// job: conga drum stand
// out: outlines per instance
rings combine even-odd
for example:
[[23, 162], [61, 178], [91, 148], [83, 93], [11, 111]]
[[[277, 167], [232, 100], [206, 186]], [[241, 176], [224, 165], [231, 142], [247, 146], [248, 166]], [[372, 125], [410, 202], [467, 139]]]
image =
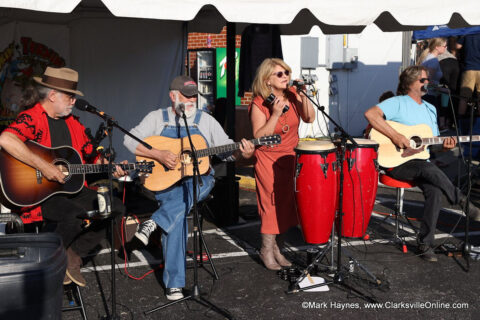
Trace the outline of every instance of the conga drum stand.
[[[337, 230], [337, 251], [336, 270], [331, 280], [326, 282], [306, 287], [300, 288], [299, 283], [307, 277], [316, 263], [325, 257], [328, 251], [332, 249], [332, 241], [322, 250], [318, 252], [318, 253], [311, 263], [304, 271], [297, 281], [289, 286], [287, 293], [294, 293], [331, 284], [339, 285], [369, 302], [376, 302], [376, 300], [357, 289], [353, 287], [345, 281], [349, 276], [350, 265], [353, 263], [354, 265], [361, 266], [360, 264], [349, 255], [349, 267], [342, 266], [342, 232], [343, 210], [343, 188], [344, 180], [343, 163], [345, 159], [346, 149], [346, 144], [348, 139], [356, 147], [358, 146], [354, 139], [340, 126], [324, 111], [324, 107], [319, 105], [301, 89], [297, 87], [297, 91], [303, 93], [322, 113], [326, 117], [331, 121], [340, 132], [339, 155], [339, 189], [338, 193], [339, 197], [337, 225], [335, 229]], [[376, 284], [380, 285], [381, 281], [374, 276], [371, 272], [366, 273], [373, 277]], [[367, 270], [363, 265], [361, 270]]]

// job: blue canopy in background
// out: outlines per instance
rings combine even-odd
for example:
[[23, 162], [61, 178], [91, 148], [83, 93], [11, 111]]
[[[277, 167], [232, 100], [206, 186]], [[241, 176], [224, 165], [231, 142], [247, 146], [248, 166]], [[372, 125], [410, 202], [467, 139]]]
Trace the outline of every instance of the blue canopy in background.
[[478, 33], [480, 33], [480, 26], [468, 27], [465, 28], [451, 29], [445, 25], [438, 25], [436, 26], [431, 26], [424, 30], [413, 31], [412, 39], [417, 40], [433, 38], [438, 37], [444, 37], [464, 35]]

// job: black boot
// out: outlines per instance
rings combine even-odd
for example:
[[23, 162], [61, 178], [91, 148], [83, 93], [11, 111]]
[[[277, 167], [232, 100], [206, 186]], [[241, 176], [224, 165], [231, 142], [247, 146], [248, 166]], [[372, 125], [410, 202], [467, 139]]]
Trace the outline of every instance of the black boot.
[[[480, 222], [480, 209], [473, 204], [472, 202], [468, 202], [468, 214], [471, 219], [475, 221]], [[466, 211], [467, 196], [462, 196], [460, 199], [459, 204], [462, 208], [462, 210]]]

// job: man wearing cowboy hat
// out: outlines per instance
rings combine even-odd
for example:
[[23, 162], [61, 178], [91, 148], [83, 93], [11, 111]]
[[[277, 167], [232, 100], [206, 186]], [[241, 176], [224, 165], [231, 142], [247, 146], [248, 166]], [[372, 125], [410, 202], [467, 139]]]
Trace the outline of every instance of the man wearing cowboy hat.
[[[65, 175], [53, 164], [45, 160], [30, 150], [24, 142], [29, 139], [47, 147], [72, 146], [81, 156], [83, 162], [98, 163], [106, 161], [94, 149], [88, 137], [85, 133], [85, 128], [76, 117], [71, 114], [77, 95], [83, 96], [82, 92], [77, 90], [78, 78], [78, 73], [74, 70], [67, 68], [57, 68], [47, 67], [42, 77], [34, 77], [39, 101], [31, 108], [20, 113], [15, 121], [3, 131], [0, 137], [0, 147], [18, 160], [39, 170], [46, 179], [60, 183], [65, 183]], [[82, 229], [82, 221], [78, 216], [85, 216], [86, 212], [94, 210], [97, 197], [97, 192], [88, 188], [84, 188], [79, 192], [73, 195], [55, 195], [42, 202], [40, 206], [43, 219], [47, 222], [46, 231], [54, 231], [60, 235], [67, 252], [67, 269], [64, 284], [74, 282], [80, 286], [85, 286], [86, 282], [80, 272], [81, 262], [81, 257], [86, 255], [105, 237], [106, 221], [94, 223], [86, 230]], [[119, 201], [113, 201], [113, 211], [123, 213], [125, 209]], [[114, 176], [118, 177], [126, 173], [117, 166]]]
[[[163, 282], [166, 288], [166, 296], [168, 300], [177, 300], [183, 298], [182, 289], [185, 285], [185, 259], [187, 232], [186, 216], [193, 207], [192, 193], [193, 195], [192, 177], [181, 180], [174, 185], [162, 191], [155, 192], [155, 196], [160, 206], [153, 214], [151, 219], [141, 224], [135, 236], [147, 246], [150, 234], [159, 226], [162, 230], [162, 243], [164, 262]], [[181, 138], [186, 137], [185, 123], [180, 117], [185, 113], [189, 130], [191, 135], [197, 134], [202, 136], [210, 147], [219, 146], [234, 143], [228, 137], [219, 123], [210, 115], [197, 109], [197, 85], [192, 78], [185, 76], [178, 76], [171, 82], [169, 95], [171, 102], [171, 106], [153, 111], [146, 116], [139, 125], [132, 129], [131, 133], [142, 139], [151, 136], [162, 136], [170, 138]], [[169, 169], [175, 169], [179, 156], [168, 150], [148, 149], [126, 135], [123, 143], [133, 154], [154, 159]], [[233, 160], [237, 157], [249, 158], [253, 155], [254, 147], [252, 143], [242, 138], [240, 150], [233, 153], [229, 152], [219, 155], [226, 160]], [[198, 189], [198, 201], [204, 200], [214, 186], [213, 169], [201, 177], [203, 183]]]

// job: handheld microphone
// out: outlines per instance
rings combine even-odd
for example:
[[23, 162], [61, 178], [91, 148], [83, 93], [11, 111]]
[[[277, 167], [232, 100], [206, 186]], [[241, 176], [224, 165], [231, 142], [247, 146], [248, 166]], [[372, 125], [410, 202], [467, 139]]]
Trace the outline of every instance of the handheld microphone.
[[310, 85], [314, 84], [314, 83], [313, 79], [308, 79], [306, 80], [290, 80], [289, 82], [289, 86], [293, 86], [300, 87], [306, 85]]
[[426, 87], [426, 89], [435, 91], [440, 93], [449, 94], [450, 94], [450, 89], [443, 85], [435, 84], [428, 84]]

